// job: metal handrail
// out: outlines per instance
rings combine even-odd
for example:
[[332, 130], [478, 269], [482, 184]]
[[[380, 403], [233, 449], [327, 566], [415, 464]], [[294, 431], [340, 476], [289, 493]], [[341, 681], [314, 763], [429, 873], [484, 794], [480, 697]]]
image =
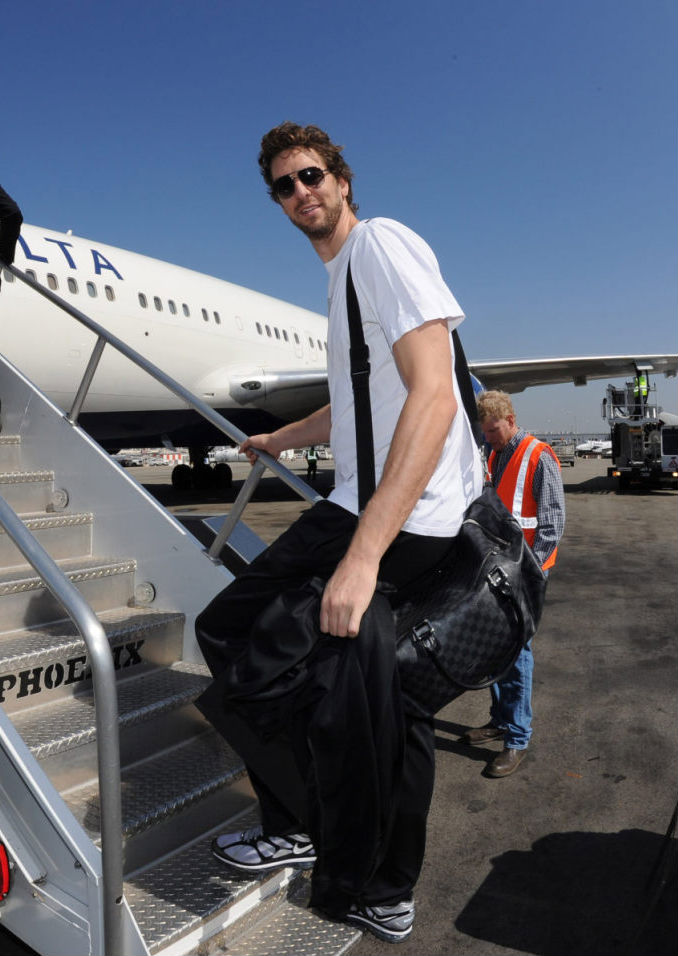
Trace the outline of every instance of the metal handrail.
[[[122, 916], [123, 880], [122, 827], [117, 697], [112, 654], [102, 626], [85, 600], [26, 528], [13, 510], [0, 497], [0, 522], [78, 628], [90, 653], [94, 688], [101, 817], [105, 952], [110, 956], [124, 953]], [[230, 439], [240, 446], [248, 436], [166, 373], [101, 325], [16, 267], [0, 260], [1, 266], [92, 331], [97, 339], [67, 419], [72, 423], [76, 423], [106, 344], [110, 345], [184, 401]], [[279, 462], [266, 453], [260, 451], [252, 480], [246, 481], [235, 502], [224, 533], [219, 535], [209, 554], [215, 558], [215, 545], [220, 550], [236, 523], [266, 467], [309, 503], [321, 500], [321, 496]]]
[[[98, 323], [13, 265], [6, 265], [0, 259], [0, 265], [89, 329], [98, 337], [68, 417], [72, 423], [76, 423], [105, 345], [109, 344], [157, 381], [184, 401], [236, 444], [241, 445], [248, 436], [207, 404], [145, 357]], [[311, 504], [323, 498], [300, 478], [267, 453], [259, 452], [259, 460], [301, 497]]]
[[118, 728], [118, 709], [115, 672], [111, 649], [103, 627], [82, 595], [27, 528], [5, 499], [0, 496], [0, 524], [40, 577], [74, 623], [86, 645], [92, 666], [98, 746], [97, 750], [101, 821], [104, 935], [105, 953], [109, 956], [123, 953], [123, 880], [122, 821], [120, 779], [120, 758]]

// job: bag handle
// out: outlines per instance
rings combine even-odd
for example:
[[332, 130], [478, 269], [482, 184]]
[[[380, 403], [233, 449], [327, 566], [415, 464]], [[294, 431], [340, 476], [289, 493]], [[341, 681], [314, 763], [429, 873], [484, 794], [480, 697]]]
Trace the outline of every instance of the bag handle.
[[[369, 348], [365, 341], [358, 299], [352, 277], [349, 258], [346, 279], [346, 295], [350, 344], [351, 379], [353, 388], [358, 480], [358, 500], [359, 512], [363, 511], [376, 488], [375, 477], [374, 449], [369, 380], [370, 371]], [[459, 335], [455, 328], [452, 332], [454, 356], [454, 371], [465, 410], [477, 445], [482, 447], [482, 433], [479, 425], [474, 391], [470, 373]]]

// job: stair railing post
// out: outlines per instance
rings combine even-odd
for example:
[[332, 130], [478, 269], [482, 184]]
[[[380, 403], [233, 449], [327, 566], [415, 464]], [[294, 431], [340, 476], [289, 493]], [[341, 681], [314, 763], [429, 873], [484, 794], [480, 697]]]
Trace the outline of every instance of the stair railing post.
[[221, 551], [240, 518], [255, 491], [266, 468], [266, 464], [259, 457], [253, 465], [250, 472], [241, 489], [233, 505], [208, 551], [211, 558], [219, 558]]
[[99, 336], [96, 342], [70, 411], [67, 417], [72, 424], [76, 424], [85, 399], [86, 397], [106, 344], [106, 340], [103, 336]]

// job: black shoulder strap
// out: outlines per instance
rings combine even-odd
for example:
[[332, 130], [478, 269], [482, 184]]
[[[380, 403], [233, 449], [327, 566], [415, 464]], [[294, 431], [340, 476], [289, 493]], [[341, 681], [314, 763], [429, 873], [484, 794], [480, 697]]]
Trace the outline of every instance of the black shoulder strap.
[[363, 510], [375, 490], [375, 474], [374, 449], [369, 380], [370, 373], [369, 348], [365, 342], [358, 300], [351, 274], [351, 267], [349, 260], [346, 282], [346, 290], [350, 345], [351, 378], [354, 396], [354, 407], [358, 480], [358, 501], [359, 511]]
[[[369, 349], [365, 342], [358, 300], [352, 278], [349, 260], [346, 281], [346, 291], [350, 346], [351, 377], [353, 386], [358, 480], [358, 502], [360, 512], [364, 509], [375, 488], [374, 450], [369, 382], [370, 369], [369, 358]], [[475, 395], [468, 366], [458, 333], [454, 329], [452, 336], [454, 351], [454, 369], [462, 399], [477, 445], [482, 445], [482, 435], [479, 427]]]

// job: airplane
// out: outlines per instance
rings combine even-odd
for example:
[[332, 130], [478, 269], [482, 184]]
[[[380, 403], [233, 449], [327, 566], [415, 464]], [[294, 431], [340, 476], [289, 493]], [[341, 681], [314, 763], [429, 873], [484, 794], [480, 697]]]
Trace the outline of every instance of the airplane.
[[590, 440], [576, 445], [576, 453], [581, 456], [588, 454], [600, 454], [604, 457], [611, 457], [612, 451], [612, 441], [608, 440]]
[[[72, 304], [144, 356], [248, 434], [269, 431], [287, 421], [297, 419], [327, 403], [327, 317], [227, 281], [100, 242], [24, 223], [16, 252], [16, 267]], [[225, 436], [152, 378], [111, 348], [105, 350], [78, 422], [111, 454], [128, 447], [188, 447], [194, 475], [184, 464], [173, 471], [173, 484], [185, 488], [203, 469], [208, 448], [223, 444]], [[95, 335], [4, 269], [0, 305], [0, 351], [60, 407], [68, 409], [84, 372], [95, 341]], [[666, 354], [468, 362], [477, 388], [498, 388], [517, 393], [529, 386], [569, 382], [583, 386], [589, 379], [619, 377], [634, 373], [638, 362], [657, 373], [677, 374], [678, 355]], [[219, 479], [230, 484], [230, 469], [222, 462]]]

